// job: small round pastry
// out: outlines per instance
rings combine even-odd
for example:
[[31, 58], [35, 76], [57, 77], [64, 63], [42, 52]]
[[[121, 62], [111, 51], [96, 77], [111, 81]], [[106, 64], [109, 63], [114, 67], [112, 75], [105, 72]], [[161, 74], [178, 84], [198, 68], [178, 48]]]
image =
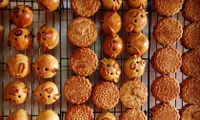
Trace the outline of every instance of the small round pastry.
[[54, 48], [55, 48], [59, 41], [59, 37], [58, 33], [55, 28], [49, 26], [43, 25], [39, 28], [39, 29], [37, 33], [37, 40], [40, 46], [41, 46], [45, 49], [43, 50], [50, 50]]
[[153, 55], [152, 58], [152, 66], [156, 72], [160, 73], [161, 74], [168, 74], [176, 72], [180, 67], [182, 63], [182, 59], [180, 54], [177, 49], [170, 47], [159, 48]]
[[132, 55], [136, 55], [140, 56], [144, 55], [147, 51], [149, 47], [149, 43], [148, 39], [145, 35], [140, 32], [136, 33], [132, 33], [128, 38], [128, 40], [126, 46], [126, 50]]
[[138, 108], [144, 104], [147, 101], [148, 97], [148, 93], [147, 88], [143, 82], [142, 84], [142, 82], [138, 80], [140, 79], [134, 79], [136, 80], [131, 80], [125, 82], [125, 84], [124, 82], [120, 88], [120, 99], [124, 105], [128, 108]]
[[184, 0], [177, 0], [179, 1], [173, 0], [153, 0], [154, 5], [153, 3], [155, 9], [159, 15], [164, 16], [172, 16], [177, 13], [182, 9], [182, 7]]
[[181, 110], [180, 115], [181, 113], [181, 120], [198, 120], [200, 115], [200, 106], [198, 105], [188, 105], [184, 106]]
[[120, 15], [115, 11], [111, 11], [113, 12], [106, 12], [103, 17], [101, 21], [101, 27], [103, 32], [107, 34], [111, 34], [110, 35], [118, 33], [121, 28], [122, 22]]
[[56, 113], [52, 110], [48, 109], [49, 110], [44, 110], [40, 112], [36, 118], [36, 120], [59, 120], [58, 114]]
[[173, 18], [162, 18], [162, 19], [158, 21], [156, 25], [154, 27], [153, 34], [154, 38], [156, 41], [157, 42], [161, 45], [166, 46], [170, 46], [174, 44], [179, 41], [182, 37], [183, 30], [182, 25], [179, 21]]
[[113, 114], [109, 112], [104, 112], [106, 113], [102, 113], [98, 114], [97, 118], [95, 119], [98, 120], [116, 120], [116, 118]]
[[180, 96], [183, 100], [184, 101], [187, 103], [191, 104], [195, 104], [200, 105], [200, 95], [199, 97], [200, 90], [200, 86], [199, 88], [200, 84], [200, 79], [198, 78], [188, 78], [184, 80], [183, 81], [181, 84], [181, 91]]
[[121, 38], [120, 39], [119, 35], [115, 34], [108, 36], [104, 39], [103, 46], [103, 51], [107, 57], [115, 59], [113, 58], [115, 58], [122, 52], [123, 48], [123, 42]]
[[153, 82], [151, 86], [151, 92], [154, 97], [158, 100], [162, 102], [169, 102], [175, 99], [179, 96], [180, 91], [180, 87], [178, 81], [176, 79], [172, 78], [169, 76], [162, 76], [157, 78], [153, 81]]
[[54, 12], [52, 11], [56, 10], [60, 3], [60, 0], [37, 0], [38, 5], [40, 8], [41, 9], [44, 11], [49, 12]]
[[89, 98], [91, 95], [92, 90], [92, 86], [89, 80], [90, 79], [88, 79], [84, 77], [77, 76], [73, 76], [71, 77], [65, 82], [63, 91], [64, 91], [65, 98], [71, 103], [74, 104], [82, 104], [86, 102]]
[[32, 8], [28, 5], [18, 5], [14, 7], [11, 12], [11, 22], [17, 26], [18, 27], [26, 27], [30, 26], [33, 20], [33, 15], [34, 17], [32, 10]]
[[15, 49], [20, 50], [25, 50], [31, 47], [33, 40], [33, 36], [31, 32], [26, 28], [15, 28], [9, 33], [8, 40], [8, 46], [13, 46]]
[[164, 104], [158, 104], [152, 108], [151, 116], [151, 120], [179, 120], [180, 118], [180, 116], [178, 110], [173, 106], [172, 105], [163, 103]]
[[147, 16], [147, 12], [143, 9], [130, 9], [129, 11], [125, 13], [124, 20], [124, 26], [126, 30], [126, 31], [131, 32], [140, 32], [144, 29], [147, 24], [148, 21]]
[[96, 84], [94, 88], [93, 87], [92, 98], [93, 100], [95, 105], [99, 108], [106, 109], [111, 109], [116, 106], [116, 105], [119, 101], [119, 91], [117, 87], [114, 83], [110, 82], [101, 82], [97, 84]]
[[100, 0], [71, 0], [71, 5], [72, 11], [76, 13], [76, 15], [78, 15], [84, 17], [90, 17], [94, 15], [98, 10], [100, 5]]
[[101, 0], [101, 3], [103, 7], [107, 10], [111, 10], [116, 11], [121, 7], [122, 1], [123, 0]]
[[27, 76], [30, 71], [31, 66], [31, 62], [27, 56], [22, 54], [16, 54], [12, 56], [7, 60], [6, 66], [8, 73], [15, 78], [23, 78]]
[[28, 112], [22, 109], [18, 109], [20, 110], [17, 110], [11, 113], [6, 120], [31, 120], [31, 118]]
[[7, 85], [4, 90], [4, 97], [5, 101], [7, 101], [13, 104], [15, 104], [15, 105], [24, 103], [28, 96], [29, 90], [29, 89], [25, 84], [25, 83], [15, 80], [16, 81], [13, 81], [8, 84]]
[[93, 110], [89, 107], [85, 105], [76, 105], [78, 106], [74, 106], [69, 109], [68, 110], [65, 115], [65, 120], [94, 120], [94, 117]]
[[121, 73], [121, 69], [119, 64], [118, 61], [117, 61], [113, 59], [111, 59], [103, 58], [101, 61], [100, 70], [100, 74], [103, 79], [106, 80], [117, 83], [118, 81], [119, 83]]
[[10, 0], [0, 0], [0, 11], [1, 11], [7, 8], [9, 4]]
[[52, 78], [58, 71], [58, 63], [57, 59], [53, 56], [49, 54], [45, 54], [38, 56], [35, 61], [35, 62], [32, 67], [33, 71], [35, 71], [36, 75], [37, 75], [42, 78]]
[[126, 2], [130, 8], [137, 9], [145, 9], [145, 8], [147, 4], [147, 0], [126, 0]]
[[57, 101], [60, 97], [60, 94], [56, 85], [55, 83], [54, 85], [54, 83], [50, 81], [45, 81], [47, 82], [44, 82], [38, 85], [37, 87], [33, 92], [33, 94], [40, 103], [48, 105], [52, 104]]
[[122, 112], [120, 116], [119, 115], [119, 120], [147, 120], [147, 118], [144, 112], [138, 109], [133, 109], [135, 108], [131, 109], [126, 109], [126, 111]]
[[136, 79], [140, 77], [144, 74], [146, 64], [144, 60], [140, 59], [142, 58], [136, 55], [134, 55], [130, 57], [124, 62], [124, 71], [125, 75], [129, 78], [127, 79]]
[[200, 3], [199, 5], [200, 1], [200, 0], [185, 0], [185, 1], [182, 12], [184, 17], [188, 20], [190, 21], [194, 21], [195, 22], [200, 21], [200, 13], [199, 15], [200, 7]]
[[96, 40], [98, 34], [96, 26], [94, 22], [90, 19], [82, 17], [78, 17], [78, 18], [73, 19], [71, 23], [69, 24], [67, 32], [67, 35], [71, 43], [76, 46], [81, 47], [87, 47], [94, 43]]
[[4, 35], [4, 29], [2, 25], [0, 25], [0, 40], [2, 40]]
[[70, 58], [70, 67], [74, 73], [79, 74], [77, 75], [85, 77], [89, 75], [90, 75], [94, 72], [96, 71], [98, 64], [98, 60], [97, 56], [94, 52], [94, 51], [89, 48], [77, 48], [72, 54]]

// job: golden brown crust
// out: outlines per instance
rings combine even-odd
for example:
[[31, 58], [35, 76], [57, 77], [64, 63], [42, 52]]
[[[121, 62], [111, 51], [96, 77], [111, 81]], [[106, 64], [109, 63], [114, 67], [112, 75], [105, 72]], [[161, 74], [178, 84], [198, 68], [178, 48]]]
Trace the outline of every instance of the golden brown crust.
[[197, 77], [200, 76], [200, 51], [198, 50], [192, 50], [190, 51], [189, 51], [185, 53], [183, 53], [182, 58], [182, 63], [181, 70], [185, 75], [193, 77]]
[[168, 74], [176, 72], [180, 67], [182, 63], [182, 59], [180, 54], [177, 49], [169, 47], [159, 48], [153, 55], [152, 58], [152, 65], [156, 72], [159, 72], [161, 74]]
[[116, 117], [111, 113], [109, 112], [105, 112], [107, 113], [102, 113], [98, 114], [97, 118], [95, 119], [98, 120], [116, 120]]
[[171, 16], [179, 12], [182, 8], [182, 7], [184, 0], [155, 0], [153, 1], [154, 5], [153, 3], [155, 9], [159, 15], [164, 16]]
[[7, 8], [9, 4], [10, 1], [8, 0], [0, 0], [0, 11], [1, 11]]
[[92, 16], [97, 12], [100, 5], [100, 0], [71, 0], [71, 7], [74, 12], [78, 15], [84, 17], [90, 17]]
[[200, 0], [185, 0], [185, 1], [182, 12], [184, 17], [188, 20], [191, 21], [196, 21], [194, 22], [200, 21], [200, 13], [199, 15], [200, 7]]
[[147, 0], [126, 0], [127, 3], [130, 8], [137, 9], [145, 9], [145, 8], [147, 4]]
[[105, 109], [110, 109], [116, 106], [116, 105], [119, 101], [119, 91], [117, 87], [114, 83], [108, 82], [101, 82], [97, 84], [96, 84], [94, 88], [93, 87], [92, 98], [93, 100], [95, 105], [100, 108]]
[[200, 115], [200, 106], [196, 105], [188, 105], [184, 106], [181, 110], [180, 115], [181, 113], [181, 120], [198, 120]]
[[182, 36], [183, 31], [181, 23], [177, 20], [173, 18], [162, 18], [162, 19], [158, 21], [158, 22], [154, 27], [153, 35], [155, 40], [160, 44], [164, 46], [170, 46], [174, 44], [180, 40]]
[[73, 71], [75, 73], [79, 75], [80, 76], [84, 76], [84, 77], [92, 74], [97, 68], [98, 64], [98, 60], [97, 56], [94, 52], [94, 51], [89, 48], [77, 48], [72, 54], [70, 58], [70, 67]]
[[82, 17], [78, 17], [78, 18], [71, 20], [73, 21], [69, 24], [67, 34], [69, 39], [72, 44], [80, 47], [87, 47], [94, 43], [96, 41], [97, 35], [98, 34], [96, 26], [93, 21], [87, 18]]
[[101, 0], [101, 3], [103, 7], [107, 10], [111, 10], [116, 11], [121, 7], [122, 1], [123, 0]]
[[180, 118], [180, 116], [178, 110], [173, 106], [172, 105], [163, 103], [164, 104], [158, 104], [152, 108], [151, 116], [151, 120], [179, 120]]
[[119, 115], [119, 120], [147, 120], [147, 118], [143, 111], [139, 110], [140, 109], [136, 109], [132, 108], [134, 109], [127, 109], [126, 111], [122, 112], [120, 116]]
[[31, 118], [28, 112], [22, 109], [18, 109], [20, 110], [17, 110], [11, 113], [6, 120], [31, 120]]
[[33, 20], [33, 15], [34, 17], [32, 10], [32, 8], [28, 5], [18, 5], [14, 7], [11, 12], [11, 22], [17, 26], [18, 27], [26, 27], [30, 26]]
[[158, 100], [162, 102], [169, 102], [175, 99], [179, 96], [180, 91], [180, 87], [178, 81], [176, 79], [172, 78], [169, 76], [162, 76], [157, 78], [153, 81], [153, 82], [151, 86], [151, 91], [153, 96]]
[[40, 8], [41, 9], [48, 12], [54, 12], [52, 11], [56, 10], [60, 3], [60, 0], [37, 0], [38, 5]]
[[5, 101], [7, 101], [11, 103], [17, 105], [15, 104], [20, 104], [24, 103], [28, 96], [29, 90], [29, 89], [25, 84], [25, 83], [15, 80], [16, 81], [13, 81], [8, 84], [7, 85], [4, 90], [4, 97]]
[[65, 115], [65, 120], [79, 120], [77, 119], [84, 120], [94, 120], [94, 117], [93, 110], [89, 107], [85, 105], [76, 105], [78, 106], [74, 106], [69, 109], [68, 110]]
[[126, 107], [131, 108], [138, 108], [144, 104], [147, 100], [148, 94], [147, 88], [144, 83], [143, 83], [137, 79], [133, 80], [130, 80], [123, 83], [120, 89], [120, 99], [121, 101]]
[[73, 76], [71, 77], [65, 82], [63, 92], [64, 90], [64, 94], [66, 99], [73, 104], [80, 104], [84, 103], [88, 100], [91, 95], [92, 90], [92, 86], [89, 80], [90, 79], [88, 79], [84, 77], [77, 76]]
[[200, 86], [199, 88], [200, 84], [200, 79], [198, 78], [188, 78], [184, 80], [183, 81], [181, 84], [181, 91], [180, 96], [183, 100], [184, 101], [190, 104], [196, 104], [200, 105], [200, 95], [199, 97], [200, 91]]
[[56, 114], [53, 110], [47, 109], [48, 110], [44, 110], [39, 113], [36, 119], [37, 120], [59, 120], [59, 118], [57, 114], [57, 112]]

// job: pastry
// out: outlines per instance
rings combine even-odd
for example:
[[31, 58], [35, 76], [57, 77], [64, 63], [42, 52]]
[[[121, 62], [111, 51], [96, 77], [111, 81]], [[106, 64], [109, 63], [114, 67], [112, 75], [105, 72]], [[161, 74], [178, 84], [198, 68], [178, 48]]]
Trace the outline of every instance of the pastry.
[[74, 12], [78, 15], [84, 17], [90, 17], [92, 16], [97, 12], [100, 5], [100, 0], [71, 0], [71, 7], [73, 11]]
[[145, 112], [140, 111], [142, 110], [136, 109], [132, 108], [134, 109], [126, 109], [126, 111], [122, 112], [120, 116], [119, 115], [119, 120], [147, 120], [147, 118], [145, 114], [143, 113]]
[[72, 54], [70, 58], [70, 67], [74, 73], [79, 74], [77, 75], [82, 76], [84, 77], [90, 75], [94, 72], [96, 71], [98, 64], [98, 60], [97, 56], [94, 52], [94, 51], [89, 48], [77, 48]]
[[77, 76], [73, 76], [71, 77], [65, 82], [63, 92], [64, 90], [64, 95], [65, 97], [70, 103], [75, 104], [82, 104], [86, 102], [89, 98], [91, 95], [92, 90], [92, 86], [89, 80], [90, 79], [88, 79], [84, 77]]
[[131, 80], [124, 82], [120, 88], [120, 99], [123, 104], [128, 108], [138, 108], [144, 104], [145, 103], [146, 103], [148, 97], [148, 93], [147, 88], [143, 82], [142, 84], [142, 82], [138, 80], [140, 79], [134, 79], [136, 80]]
[[157, 77], [153, 82], [151, 86], [151, 92], [154, 97], [158, 100], [162, 102], [169, 102], [175, 99], [179, 96], [180, 91], [180, 87], [178, 81], [176, 79], [172, 78], [169, 76], [160, 76], [162, 77]]
[[60, 97], [60, 94], [56, 85], [55, 83], [54, 85], [54, 83], [50, 81], [45, 81], [47, 82], [40, 83], [37, 87], [33, 92], [33, 94], [40, 103], [48, 105], [52, 104], [57, 101]]
[[129, 78], [127, 79], [136, 79], [140, 77], [144, 74], [146, 64], [144, 60], [140, 59], [142, 58], [136, 55], [134, 55], [130, 57], [126, 60], [125, 59], [124, 66], [124, 71], [125, 75]]
[[9, 4], [10, 0], [1, 0], [0, 3], [0, 11], [1, 11], [7, 8]]
[[16, 81], [13, 81], [8, 84], [7, 85], [4, 90], [4, 97], [5, 101], [7, 101], [11, 103], [17, 105], [15, 104], [20, 104], [24, 103], [28, 96], [29, 90], [29, 89], [25, 84], [25, 83], [15, 80]]
[[188, 25], [184, 28], [183, 36], [181, 40], [182, 44], [183, 42], [184, 47], [188, 48], [189, 49], [195, 49], [195, 48], [200, 46], [200, 22], [195, 22], [193, 23], [192, 23]]
[[115, 11], [111, 11], [113, 12], [106, 12], [103, 17], [101, 21], [101, 28], [104, 33], [112, 35], [113, 34], [114, 34], [118, 33], [121, 28], [122, 22], [120, 15]]
[[31, 120], [31, 118], [28, 112], [22, 109], [18, 109], [20, 110], [17, 110], [11, 113], [6, 120]]
[[182, 7], [184, 0], [153, 0], [154, 5], [153, 3], [155, 9], [159, 15], [164, 16], [172, 16], [177, 13], [182, 9]]
[[180, 96], [183, 100], [184, 101], [187, 103], [191, 104], [195, 104], [200, 105], [200, 95], [199, 97], [200, 91], [200, 86], [199, 88], [200, 84], [200, 79], [198, 78], [188, 78], [184, 80], [183, 81], [181, 84], [181, 91]]
[[101, 0], [101, 3], [104, 9], [105, 8], [107, 10], [111, 10], [116, 11], [121, 7], [122, 1], [123, 0]]
[[106, 56], [110, 58], [114, 58], [113, 59], [115, 58], [122, 52], [123, 48], [123, 42], [121, 38], [120, 39], [119, 35], [115, 34], [111, 35], [110, 35], [105, 38], [103, 44], [103, 51]]
[[106, 80], [117, 83], [118, 81], [119, 83], [121, 73], [121, 69], [119, 64], [118, 61], [117, 61], [113, 59], [111, 59], [103, 58], [101, 61], [100, 70], [100, 74], [103, 79]]
[[200, 7], [200, 0], [185, 0], [185, 1], [182, 12], [184, 17], [188, 20], [191, 21], [196, 21], [194, 22], [200, 21], [200, 13], [199, 15]]
[[119, 91], [117, 87], [114, 83], [108, 82], [101, 82], [97, 84], [96, 84], [93, 89], [92, 96], [92, 100], [93, 98], [94, 103], [98, 108], [107, 109], [111, 109], [116, 106], [119, 101]]
[[145, 35], [140, 32], [136, 33], [134, 33], [130, 34], [127, 40], [128, 40], [126, 44], [126, 50], [132, 55], [136, 55], [140, 56], [144, 55], [147, 51], [149, 47], [149, 43], [148, 39]]
[[174, 44], [180, 40], [182, 36], [183, 31], [181, 23], [177, 20], [173, 18], [162, 18], [162, 19], [158, 21], [156, 25], [154, 27], [153, 34], [154, 38], [158, 44], [159, 43], [161, 45], [166, 46], [170, 46]]
[[98, 114], [97, 118], [95, 119], [98, 120], [116, 120], [116, 118], [113, 114], [109, 112], [104, 112], [106, 113], [102, 113]]
[[33, 40], [33, 36], [31, 32], [26, 28], [15, 28], [9, 33], [8, 40], [8, 46], [13, 46], [15, 49], [20, 50], [25, 50], [31, 47]]
[[93, 110], [89, 107], [85, 105], [76, 105], [78, 106], [74, 106], [69, 109], [68, 110], [65, 115], [65, 120], [94, 120], [94, 117]]
[[56, 10], [60, 3], [60, 0], [37, 0], [38, 5], [40, 8], [41, 9], [48, 12], [54, 12], [52, 11]]
[[197, 77], [200, 76], [200, 50], [193, 50], [189, 51], [185, 53], [183, 53], [182, 58], [182, 63], [181, 70], [185, 75], [193, 77]]
[[22, 54], [16, 54], [12, 56], [7, 60], [6, 67], [6, 68], [9, 74], [15, 78], [23, 78], [27, 76], [30, 71], [31, 66], [31, 62], [27, 56]]
[[200, 115], [200, 106], [196, 105], [187, 105], [182, 108], [180, 114], [181, 112], [181, 120], [198, 120]]
[[37, 40], [40, 46], [41, 46], [45, 49], [43, 50], [49, 50], [55, 48], [59, 41], [59, 37], [58, 33], [55, 28], [49, 26], [43, 25], [39, 28], [39, 29], [37, 33]]
[[152, 66], [156, 72], [160, 73], [161, 74], [168, 74], [176, 72], [180, 67], [182, 63], [182, 59], [180, 54], [177, 49], [169, 47], [159, 48], [156, 52], [155, 51], [152, 57]]
[[59, 118], [57, 114], [57, 112], [56, 114], [53, 110], [47, 109], [49, 110], [44, 110], [40, 112], [36, 118], [36, 120], [59, 120]]
[[180, 116], [178, 110], [173, 106], [172, 105], [163, 103], [164, 104], [158, 104], [152, 108], [151, 116], [151, 120], [179, 120], [180, 118]]
[[147, 4], [147, 0], [126, 0], [127, 5], [131, 8], [136, 9], [145, 9], [145, 8]]
[[148, 21], [147, 16], [147, 12], [143, 9], [130, 9], [129, 11], [125, 13], [124, 20], [124, 26], [126, 30], [126, 31], [131, 32], [140, 32], [144, 29], [147, 24]]
[[98, 34], [96, 26], [94, 22], [88, 18], [80, 17], [73, 19], [71, 23], [69, 24], [68, 28], [67, 35], [69, 39], [72, 44], [77, 46], [80, 47], [87, 47], [94, 43], [96, 41], [97, 35]]
[[52, 78], [58, 71], [58, 63], [57, 59], [53, 56], [49, 54], [45, 54], [38, 56], [35, 61], [35, 62], [32, 67], [33, 71], [35, 71], [36, 75], [37, 75], [42, 78]]
[[1, 24], [0, 26], [0, 40], [2, 40], [4, 35], [4, 28]]
[[11, 12], [11, 22], [17, 26], [18, 27], [26, 27], [30, 26], [33, 20], [33, 15], [34, 17], [32, 9], [29, 5], [18, 5], [14, 7]]

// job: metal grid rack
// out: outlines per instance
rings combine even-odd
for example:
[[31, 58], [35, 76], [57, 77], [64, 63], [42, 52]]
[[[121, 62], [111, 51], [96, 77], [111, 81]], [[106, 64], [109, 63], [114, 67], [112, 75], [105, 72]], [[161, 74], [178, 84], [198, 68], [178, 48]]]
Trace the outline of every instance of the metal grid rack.
[[[8, 8], [0, 13], [0, 24], [4, 26], [5, 30], [4, 39], [0, 43], [0, 83], [0, 112], [2, 112], [5, 120], [9, 114], [17, 109], [21, 108], [26, 110], [30, 114], [32, 119], [35, 120], [37, 115], [41, 110], [46, 109], [52, 109], [59, 114], [60, 120], [64, 120], [64, 114], [67, 109], [73, 105], [67, 102], [63, 95], [63, 86], [67, 78], [68, 78], [74, 74], [69, 68], [69, 58], [72, 52], [76, 48], [67, 40], [67, 28], [71, 20], [77, 16], [71, 11], [70, 5], [70, 0], [61, 0], [61, 4], [57, 10], [51, 13], [45, 12], [39, 9], [36, 0], [12, 0]], [[31, 48], [27, 50], [23, 51], [17, 51], [11, 47], [7, 47], [7, 38], [9, 33], [15, 26], [9, 24], [10, 18], [10, 10], [17, 4], [25, 4], [30, 5], [33, 9], [34, 15], [34, 19], [30, 29], [35, 36], [40, 26], [44, 24], [55, 27], [55, 29], [59, 32], [60, 38], [60, 42], [58, 46], [53, 50], [47, 53], [53, 54], [59, 61], [59, 71], [54, 78], [49, 79], [56, 83], [59, 89], [62, 96], [57, 102], [52, 105], [43, 105], [36, 101], [31, 92], [30, 91], [29, 96], [25, 103], [20, 105], [14, 106], [3, 100], [3, 96], [4, 88], [10, 81], [15, 80], [6, 72], [5, 64], [8, 58], [12, 55], [16, 53], [21, 53], [25, 54], [31, 58], [32, 64], [38, 55], [46, 53], [44, 50], [39, 47], [36, 38], [34, 38], [34, 42]], [[157, 49], [161, 47], [160, 45], [156, 44], [153, 38], [152, 33], [153, 27], [160, 18], [153, 9], [152, 0], [148, 0], [148, 4], [147, 8], [148, 14], [148, 24], [143, 32], [148, 38], [150, 42], [150, 46], [148, 52], [141, 57], [147, 62], [145, 73], [140, 79], [147, 86], [149, 94], [147, 103], [140, 108], [142, 109], [150, 120], [150, 112], [152, 107], [158, 102], [151, 96], [150, 89], [152, 81], [159, 75], [152, 69], [150, 61], [153, 53]], [[101, 8], [99, 10], [91, 19], [95, 22], [98, 29], [98, 37], [95, 43], [91, 47], [95, 52], [98, 56], [99, 60], [103, 58], [103, 53], [102, 49], [103, 39], [105, 36], [102, 32], [100, 28], [100, 20], [106, 11]], [[23, 81], [28, 85], [31, 90], [35, 89], [39, 82], [44, 81], [37, 76], [36, 77], [32, 71]], [[116, 107], [108, 111], [115, 114], [117, 118], [125, 108], [120, 101]], [[93, 85], [100, 81], [99, 68], [97, 71], [89, 77], [90, 80]], [[95, 117], [102, 112], [102, 109], [96, 108], [91, 99], [87, 103], [85, 103], [94, 109]], [[116, 58], [122, 66], [125, 59], [130, 55], [124, 50], [121, 55]], [[128, 10], [128, 8], [125, 1], [123, 1], [122, 6], [118, 12], [121, 16], [123, 20], [124, 13]], [[184, 104], [180, 98], [170, 103], [180, 109], [181, 109]], [[171, 76], [175, 77], [180, 83], [185, 77], [185, 76], [179, 71]], [[128, 34], [122, 26], [121, 32], [117, 33], [121, 36], [125, 44]], [[182, 16], [181, 12], [173, 17], [179, 20], [183, 25], [187, 24], [187, 23]], [[173, 46], [173, 47], [177, 48], [181, 54], [185, 51], [180, 42]], [[120, 87], [125, 79], [127, 79], [123, 74], [120, 81], [117, 85]]]

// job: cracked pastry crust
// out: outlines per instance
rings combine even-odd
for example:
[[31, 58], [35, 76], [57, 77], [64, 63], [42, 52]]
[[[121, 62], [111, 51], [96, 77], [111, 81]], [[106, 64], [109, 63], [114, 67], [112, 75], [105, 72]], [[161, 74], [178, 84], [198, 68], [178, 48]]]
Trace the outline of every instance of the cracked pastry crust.
[[186, 105], [182, 108], [180, 112], [181, 116], [181, 120], [198, 120], [200, 115], [200, 106], [198, 105], [188, 105], [190, 104]]
[[40, 8], [41, 9], [48, 12], [54, 12], [52, 11], [56, 10], [60, 3], [60, 0], [37, 0], [38, 5]]
[[147, 120], [147, 118], [144, 112], [138, 109], [132, 108], [134, 109], [127, 109], [123, 112], [121, 114], [119, 117], [119, 120]]

